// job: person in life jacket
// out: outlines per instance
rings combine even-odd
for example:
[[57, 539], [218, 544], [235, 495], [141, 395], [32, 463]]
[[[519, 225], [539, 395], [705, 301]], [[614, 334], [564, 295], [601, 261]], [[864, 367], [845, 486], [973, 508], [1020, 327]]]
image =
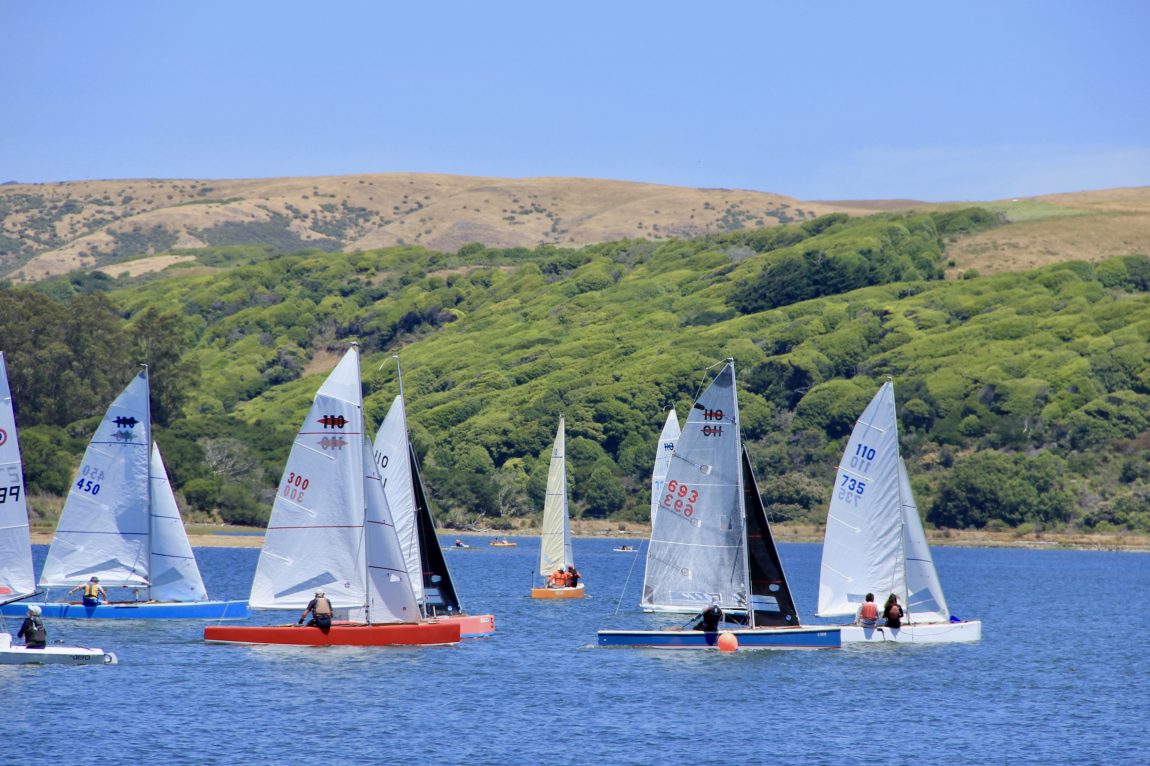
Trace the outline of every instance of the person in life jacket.
[[865, 627], [876, 627], [878, 623], [878, 608], [874, 601], [874, 593], [867, 593], [864, 602], [860, 607], [856, 616], [855, 624]]
[[575, 569], [573, 565], [568, 565], [566, 574], [567, 580], [567, 586], [572, 588], [576, 587], [582, 575]]
[[567, 587], [567, 574], [561, 567], [549, 576], [546, 582], [546, 587], [553, 588], [560, 588]]
[[17, 634], [17, 638], [23, 638], [25, 642], [25, 647], [31, 649], [42, 649], [46, 647], [47, 633], [41, 618], [41, 607], [37, 605], [29, 605], [26, 617]]
[[883, 615], [886, 621], [886, 626], [890, 628], [897, 628], [901, 627], [901, 620], [904, 616], [904, 612], [898, 601], [896, 594], [891, 593], [884, 606]]
[[109, 601], [108, 594], [99, 583], [99, 578], [93, 575], [88, 582], [76, 586], [67, 591], [67, 596], [78, 590], [83, 589], [83, 604], [86, 606], [95, 606], [99, 604], [101, 596], [105, 602]]
[[312, 619], [306, 624], [310, 627], [318, 627], [325, 630], [331, 627], [333, 614], [333, 606], [323, 590], [317, 590], [314, 597], [308, 604], [300, 618], [298, 624], [303, 624], [309, 613], [312, 615]]

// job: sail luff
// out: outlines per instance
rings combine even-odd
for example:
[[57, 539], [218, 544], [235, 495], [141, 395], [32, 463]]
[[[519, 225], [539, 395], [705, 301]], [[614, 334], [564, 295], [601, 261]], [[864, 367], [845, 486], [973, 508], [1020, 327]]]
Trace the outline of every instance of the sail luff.
[[35, 587], [29, 524], [21, 459], [11, 393], [4, 352], [0, 351], [0, 601], [33, 594]]
[[412, 584], [418, 601], [423, 604], [424, 598], [421, 546], [419, 536], [414, 483], [412, 479], [411, 455], [408, 446], [408, 433], [404, 398], [401, 394], [396, 396], [376, 434], [373, 446], [374, 459], [380, 474], [407, 569], [412, 576]]

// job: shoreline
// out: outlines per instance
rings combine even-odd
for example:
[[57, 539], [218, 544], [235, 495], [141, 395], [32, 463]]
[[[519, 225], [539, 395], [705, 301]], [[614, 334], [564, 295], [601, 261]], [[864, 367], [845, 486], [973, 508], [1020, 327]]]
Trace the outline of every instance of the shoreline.
[[[1001, 547], [1046, 550], [1090, 550], [1150, 553], [1150, 534], [1060, 532], [1019, 534], [1012, 531], [996, 532], [985, 530], [944, 530], [927, 530], [927, 540], [932, 547]], [[263, 541], [263, 532], [260, 528], [214, 527], [191, 524], [187, 530], [192, 547], [260, 548]], [[572, 532], [574, 537], [612, 539], [637, 539], [641, 541], [649, 538], [649, 526], [642, 524], [626, 522], [572, 520]], [[467, 530], [438, 529], [439, 536], [466, 538], [538, 537], [540, 530], [532, 526], [509, 530], [489, 529]], [[772, 531], [777, 542], [822, 543], [823, 528], [811, 525], [773, 525]], [[31, 533], [32, 544], [50, 544], [53, 532], [41, 529], [34, 529]]]

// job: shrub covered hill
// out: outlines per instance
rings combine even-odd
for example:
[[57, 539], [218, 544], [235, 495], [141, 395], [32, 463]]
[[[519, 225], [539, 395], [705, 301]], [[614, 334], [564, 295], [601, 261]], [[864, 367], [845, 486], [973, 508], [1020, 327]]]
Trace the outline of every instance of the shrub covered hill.
[[1011, 227], [997, 212], [979, 208], [817, 217], [800, 223], [658, 242], [634, 239], [576, 247], [498, 248], [469, 244], [450, 254], [406, 245], [348, 253], [308, 251], [280, 255], [252, 245], [189, 250], [179, 265], [142, 277], [82, 272], [0, 291], [0, 326], [17, 408], [29, 488], [36, 513], [52, 516], [98, 417], [141, 362], [151, 365], [156, 431], [174, 481], [193, 518], [262, 524], [289, 447], [319, 382], [354, 338], [361, 345], [369, 421], [379, 423], [398, 390], [396, 360], [400, 356], [412, 435], [441, 524], [509, 527], [540, 513], [550, 445], [559, 415], [566, 415], [573, 512], [586, 517], [644, 520], [648, 514], [649, 472], [667, 406], [683, 417], [714, 364], [735, 359], [744, 432], [771, 519], [822, 523], [840, 451], [858, 414], [888, 375], [895, 380], [904, 455], [926, 520], [946, 527], [1150, 529], [1150, 263], [1143, 241], [1121, 256], [1060, 262], [1025, 271], [944, 280], [952, 249]]

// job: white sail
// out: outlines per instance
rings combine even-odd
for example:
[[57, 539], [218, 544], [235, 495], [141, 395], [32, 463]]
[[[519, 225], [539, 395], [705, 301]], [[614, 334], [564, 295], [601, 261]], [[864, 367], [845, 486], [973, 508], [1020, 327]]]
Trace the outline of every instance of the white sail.
[[676, 442], [681, 432], [676, 411], [672, 408], [667, 417], [659, 439], [652, 471], [651, 512], [650, 520], [653, 526], [655, 520], [657, 508]]
[[405, 572], [391, 520], [365, 439], [358, 349], [351, 348], [318, 390], [311, 408], [295, 440], [277, 492], [251, 590], [249, 607], [260, 609], [303, 609], [318, 590], [324, 590], [331, 603], [351, 620], [378, 622], [417, 622], [419, 613]]
[[28, 516], [20, 451], [4, 353], [0, 351], [0, 602], [32, 594], [35, 589]]
[[111, 405], [90, 441], [63, 508], [40, 579], [41, 587], [70, 586], [85, 582], [92, 576], [98, 576], [102, 586], [147, 587], [149, 580], [149, 494], [150, 427], [147, 371], [142, 370]]
[[151, 537], [149, 575], [149, 598], [156, 601], [195, 602], [207, 600], [207, 593], [191, 546], [178, 507], [158, 445], [153, 443], [150, 465], [151, 495]]
[[649, 551], [641, 604], [646, 610], [696, 612], [716, 602], [726, 609], [747, 609], [747, 554], [745, 543], [740, 429], [733, 362], [728, 362], [690, 409], [687, 422], [677, 440], [657, 509]]
[[[396, 396], [385, 418], [378, 431], [374, 443], [374, 459], [381, 478], [405, 563], [407, 572], [419, 574], [422, 570], [420, 544], [417, 522], [416, 505], [408, 445], [408, 434], [403, 394]], [[414, 576], [411, 580], [417, 601], [424, 598], [422, 577]]]
[[854, 616], [866, 593], [872, 592], [881, 604], [891, 592], [897, 594], [901, 603], [906, 604], [906, 555], [904, 543], [903, 512], [899, 476], [900, 461], [893, 384], [887, 381], [879, 390], [858, 419], [846, 446], [838, 471], [829, 508], [823, 549], [817, 615], [822, 616]]
[[549, 467], [543, 517], [539, 570], [541, 575], [548, 576], [560, 568], [565, 569], [574, 563], [572, 552], [565, 463], [565, 420], [561, 415], [554, 443]]
[[906, 563], [906, 594], [902, 602], [909, 622], [948, 622], [950, 615], [910, 485], [904, 461], [899, 460], [899, 469]]
[[410, 576], [404, 564], [403, 555], [376, 463], [371, 458], [371, 445], [364, 439], [364, 463], [366, 562], [368, 602], [364, 621], [372, 623], [417, 622], [421, 615], [412, 586], [418, 578]]

